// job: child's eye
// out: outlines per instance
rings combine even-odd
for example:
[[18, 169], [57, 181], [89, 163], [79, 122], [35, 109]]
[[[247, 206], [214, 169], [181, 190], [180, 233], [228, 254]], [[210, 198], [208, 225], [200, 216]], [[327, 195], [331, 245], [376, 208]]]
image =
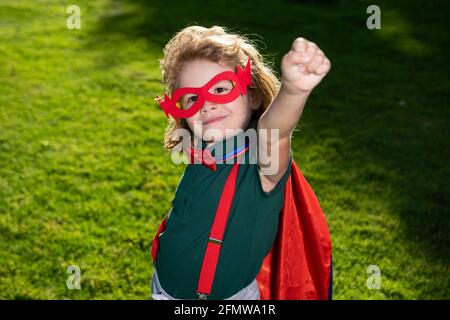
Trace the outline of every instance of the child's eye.
[[188, 103], [192, 103], [196, 101], [197, 100], [197, 96], [193, 96], [189, 97], [187, 101]]
[[214, 89], [215, 93], [219, 94], [222, 93], [226, 92], [228, 89], [223, 87], [219, 87]]
[[219, 82], [208, 91], [211, 93], [217, 95], [223, 95], [227, 94], [232, 91], [234, 85], [232, 81], [228, 80], [223, 80]]
[[181, 97], [180, 97], [178, 101], [178, 106], [184, 109], [190, 108], [195, 102], [197, 100], [198, 96], [196, 95], [185, 95]]

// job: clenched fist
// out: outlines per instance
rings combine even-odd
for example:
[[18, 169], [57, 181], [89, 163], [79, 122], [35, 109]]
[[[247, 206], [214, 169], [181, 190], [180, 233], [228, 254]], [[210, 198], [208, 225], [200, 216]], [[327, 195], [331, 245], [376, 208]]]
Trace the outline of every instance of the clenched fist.
[[301, 37], [295, 39], [289, 52], [283, 56], [281, 63], [282, 80], [281, 78], [282, 89], [294, 94], [301, 94], [310, 93], [320, 82], [330, 70], [331, 64], [329, 60], [316, 44]]

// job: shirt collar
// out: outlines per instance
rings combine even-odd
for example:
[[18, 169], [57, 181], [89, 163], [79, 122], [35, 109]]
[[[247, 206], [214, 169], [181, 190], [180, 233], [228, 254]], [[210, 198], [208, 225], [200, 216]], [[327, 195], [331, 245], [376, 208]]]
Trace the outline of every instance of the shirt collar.
[[[221, 161], [245, 149], [246, 146], [253, 143], [250, 138], [246, 138], [246, 132], [248, 131], [239, 130], [238, 133], [223, 140], [218, 141], [214, 143], [207, 147], [207, 142], [202, 141], [202, 150], [209, 150], [216, 161]], [[248, 135], [248, 137], [252, 137], [252, 135]]]

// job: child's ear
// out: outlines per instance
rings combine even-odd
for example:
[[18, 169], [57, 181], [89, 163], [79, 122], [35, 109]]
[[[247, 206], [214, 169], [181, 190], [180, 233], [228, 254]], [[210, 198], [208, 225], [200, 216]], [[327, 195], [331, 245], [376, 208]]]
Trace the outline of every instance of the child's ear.
[[261, 106], [262, 102], [262, 95], [260, 91], [253, 88], [252, 88], [248, 90], [249, 94], [250, 103], [251, 109], [256, 110]]

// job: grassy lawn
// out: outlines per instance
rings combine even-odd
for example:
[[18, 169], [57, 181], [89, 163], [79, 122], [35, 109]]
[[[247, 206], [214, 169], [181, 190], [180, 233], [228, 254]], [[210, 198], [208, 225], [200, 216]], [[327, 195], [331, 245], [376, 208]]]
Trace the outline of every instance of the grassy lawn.
[[[222, 25], [258, 41], [262, 51], [279, 71], [279, 61], [296, 37], [302, 36], [317, 43], [329, 57], [333, 65], [330, 73], [312, 95], [293, 139], [294, 157], [317, 194], [328, 219], [333, 241], [334, 299], [450, 299], [450, 195], [449, 184], [450, 132], [449, 29], [450, 3], [442, 1], [377, 1], [382, 11], [382, 30], [366, 29], [367, 7], [372, 1], [257, 1], [245, 1], [204, 4], [195, 0], [174, 4], [169, 1], [10, 1], [0, 0], [0, 299], [149, 299], [152, 268], [150, 256], [151, 241], [158, 225], [168, 209], [183, 168], [170, 162], [170, 155], [163, 152], [162, 143], [166, 119], [152, 98], [162, 93], [158, 59], [162, 57], [162, 48], [174, 33], [189, 24]], [[75, 3], [81, 7], [81, 30], [67, 30], [66, 25], [66, 7]], [[69, 290], [66, 286], [68, 265], [78, 265], [81, 270], [81, 290]], [[366, 284], [369, 265], [379, 266], [381, 273], [381, 289], [369, 289]]]

